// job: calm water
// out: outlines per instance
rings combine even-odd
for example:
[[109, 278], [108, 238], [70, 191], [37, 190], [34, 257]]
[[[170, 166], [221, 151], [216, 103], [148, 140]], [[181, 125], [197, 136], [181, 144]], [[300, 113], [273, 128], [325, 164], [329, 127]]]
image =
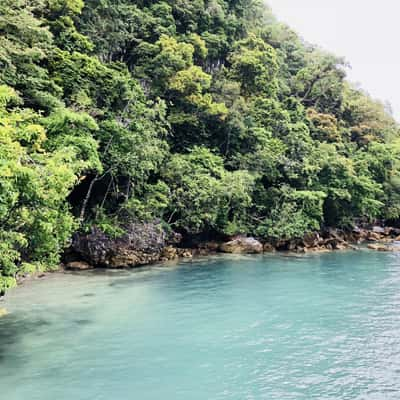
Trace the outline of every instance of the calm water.
[[272, 256], [218, 257], [166, 268], [152, 268], [133, 272], [57, 275], [30, 283], [12, 292], [1, 306], [9, 308], [10, 315], [0, 320], [0, 398], [10, 400], [215, 400], [224, 399], [241, 400], [252, 399], [285, 400], [400, 399], [400, 256], [363, 251], [298, 257]]

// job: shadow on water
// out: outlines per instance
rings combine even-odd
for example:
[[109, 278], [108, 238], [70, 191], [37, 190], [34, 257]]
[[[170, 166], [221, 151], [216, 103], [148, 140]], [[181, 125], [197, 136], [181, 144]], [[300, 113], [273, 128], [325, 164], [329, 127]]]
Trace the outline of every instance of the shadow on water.
[[17, 316], [10, 314], [0, 319], [0, 363], [4, 361], [13, 351], [18, 346], [25, 334], [35, 334], [40, 330], [51, 325], [51, 323], [43, 318], [33, 319], [29, 319], [26, 317]]
[[80, 330], [94, 323], [93, 319], [83, 318], [77, 318], [65, 311], [61, 313], [50, 313], [50, 319], [45, 319], [42, 317], [35, 317], [27, 313], [22, 313], [10, 314], [0, 319], [0, 370], [3, 363], [12, 362], [13, 366], [20, 367], [25, 363], [27, 357], [31, 357], [31, 351], [25, 351], [23, 346], [24, 338], [31, 337], [37, 338], [49, 336], [57, 341], [57, 335], [52, 335], [52, 331], [56, 333], [62, 330], [64, 335], [67, 337], [74, 335]]

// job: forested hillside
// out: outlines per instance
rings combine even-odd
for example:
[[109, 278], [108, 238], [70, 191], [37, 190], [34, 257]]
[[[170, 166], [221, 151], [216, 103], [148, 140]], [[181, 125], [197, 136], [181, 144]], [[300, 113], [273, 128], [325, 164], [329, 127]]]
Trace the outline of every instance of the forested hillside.
[[120, 235], [127, 221], [162, 221], [165, 228], [189, 235], [204, 233], [233, 235], [243, 233], [266, 239], [291, 239], [326, 226], [349, 227], [357, 220], [398, 219], [400, 214], [400, 151], [399, 128], [384, 106], [347, 82], [345, 61], [304, 42], [288, 27], [277, 22], [267, 7], [258, 0], [1, 0], [0, 5], [0, 292], [13, 285], [18, 271], [42, 270], [56, 266], [73, 233], [95, 225], [110, 235]]

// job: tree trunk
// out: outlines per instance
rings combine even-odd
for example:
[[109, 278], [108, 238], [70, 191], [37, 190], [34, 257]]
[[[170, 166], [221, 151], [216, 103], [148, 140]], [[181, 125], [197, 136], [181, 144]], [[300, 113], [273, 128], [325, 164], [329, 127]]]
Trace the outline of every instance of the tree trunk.
[[89, 202], [94, 185], [97, 182], [98, 178], [98, 174], [96, 174], [94, 178], [92, 180], [90, 184], [86, 195], [81, 209], [79, 221], [81, 225], [83, 223], [86, 211], [87, 206]]

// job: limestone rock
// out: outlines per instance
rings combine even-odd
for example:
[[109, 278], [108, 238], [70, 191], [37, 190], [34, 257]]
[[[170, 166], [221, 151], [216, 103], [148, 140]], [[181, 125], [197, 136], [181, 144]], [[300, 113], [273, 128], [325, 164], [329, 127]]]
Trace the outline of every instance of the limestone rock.
[[178, 254], [178, 252], [176, 248], [172, 246], [166, 246], [162, 251], [161, 256], [161, 260], [166, 261], [173, 260], [179, 257]]
[[73, 261], [75, 262], [70, 262], [66, 265], [66, 269], [74, 271], [80, 271], [93, 269], [93, 266], [92, 266], [86, 262], [82, 261]]
[[126, 234], [118, 238], [112, 238], [94, 226], [89, 234], [79, 234], [74, 236], [72, 247], [76, 254], [88, 263], [97, 267], [116, 268], [125, 268], [148, 264], [159, 261], [163, 250], [167, 244], [167, 235], [160, 225], [155, 223], [139, 224], [132, 223], [125, 227]]
[[[112, 268], [127, 268], [136, 266], [141, 264], [140, 259], [140, 258], [135, 251], [133, 251], [125, 249], [119, 249], [116, 253], [109, 258], [107, 267]], [[144, 260], [141, 261], [144, 262]]]
[[275, 251], [275, 247], [270, 243], [266, 242], [268, 243], [264, 243], [263, 247], [263, 251], [267, 253], [270, 253]]
[[178, 253], [178, 256], [184, 258], [192, 258], [193, 256], [193, 251], [190, 249], [177, 249]]
[[388, 246], [383, 244], [369, 244], [368, 247], [369, 249], [382, 252], [389, 252], [396, 251], [400, 250], [392, 246]]
[[367, 240], [370, 241], [378, 241], [382, 239], [382, 235], [379, 233], [372, 231], [370, 231], [367, 236]]
[[323, 246], [317, 246], [319, 247], [315, 247], [307, 249], [307, 252], [320, 253], [327, 253], [332, 251], [333, 250]]
[[257, 254], [263, 252], [263, 245], [257, 240], [251, 237], [239, 237], [227, 242], [221, 244], [220, 249], [223, 253], [242, 254]]

